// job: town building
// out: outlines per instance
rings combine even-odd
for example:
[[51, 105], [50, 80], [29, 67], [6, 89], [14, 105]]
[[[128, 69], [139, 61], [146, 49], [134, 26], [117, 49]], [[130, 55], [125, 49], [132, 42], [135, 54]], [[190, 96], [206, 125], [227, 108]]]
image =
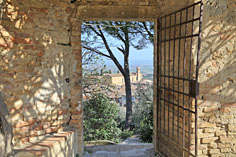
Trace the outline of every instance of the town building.
[[[125, 81], [123, 75], [120, 73], [117, 73], [113, 74], [106, 74], [104, 77], [104, 79], [107, 83], [115, 85], [120, 85], [120, 86], [125, 84]], [[140, 82], [143, 78], [143, 76], [141, 72], [141, 68], [139, 67], [137, 67], [136, 73], [130, 73], [130, 79], [131, 83], [136, 83]]]

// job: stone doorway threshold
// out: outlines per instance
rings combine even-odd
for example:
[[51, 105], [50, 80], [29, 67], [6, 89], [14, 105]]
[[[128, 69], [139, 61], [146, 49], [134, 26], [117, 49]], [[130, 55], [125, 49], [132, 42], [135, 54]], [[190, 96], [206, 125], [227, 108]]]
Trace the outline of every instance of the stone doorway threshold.
[[85, 149], [85, 153], [84, 157], [160, 157], [160, 156], [155, 154], [153, 147], [154, 146], [150, 143], [142, 143], [139, 139], [138, 137], [131, 137], [119, 144], [108, 145], [90, 146], [86, 146]]

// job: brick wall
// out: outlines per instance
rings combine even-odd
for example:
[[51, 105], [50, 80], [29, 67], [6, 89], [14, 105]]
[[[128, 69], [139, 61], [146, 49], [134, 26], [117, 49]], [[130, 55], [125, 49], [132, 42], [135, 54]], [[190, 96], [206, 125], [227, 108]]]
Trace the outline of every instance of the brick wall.
[[198, 121], [199, 129], [198, 127], [199, 141], [199, 156], [214, 156], [212, 157], [236, 156], [235, 143], [235, 134], [236, 119], [235, 114], [236, 110], [235, 106], [236, 98], [236, 46], [236, 15], [235, 10], [236, 4], [236, 0], [221, 0], [209, 1], [205, 0], [204, 4], [202, 44], [201, 50], [199, 78], [200, 84], [200, 93], [198, 107]]
[[78, 37], [78, 26], [71, 27], [76, 21], [73, 17], [73, 11], [74, 5], [70, 4], [70, 1], [58, 1], [60, 0], [41, 1], [21, 0], [23, 1], [11, 0], [7, 0], [4, 11], [4, 14], [1, 20], [0, 30], [1, 34], [0, 43], [0, 89], [4, 94], [4, 98], [12, 117], [14, 136], [14, 144], [18, 145], [22, 143], [30, 141], [39, 136], [61, 130], [63, 125], [68, 126], [68, 124], [79, 128], [78, 123], [82, 116], [78, 116], [81, 112], [81, 108], [76, 108], [78, 105], [78, 98], [75, 98], [81, 90], [74, 92], [71, 88], [78, 84], [78, 77], [81, 77], [81, 69], [77, 69], [76, 64], [81, 61], [80, 53], [78, 53], [78, 48], [74, 42]]
[[224, 103], [213, 101], [200, 101], [199, 104], [199, 113], [198, 115], [199, 119], [198, 136], [200, 144], [199, 147], [199, 156], [211, 156], [215, 157], [222, 156], [235, 156], [236, 148], [235, 134], [236, 134], [236, 127], [235, 119], [236, 107], [235, 103]]

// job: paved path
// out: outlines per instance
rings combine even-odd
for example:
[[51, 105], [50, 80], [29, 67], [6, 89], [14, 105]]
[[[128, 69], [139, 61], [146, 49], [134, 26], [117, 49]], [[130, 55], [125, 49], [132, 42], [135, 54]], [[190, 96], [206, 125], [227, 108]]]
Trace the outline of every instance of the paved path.
[[137, 137], [133, 137], [135, 138], [129, 138], [123, 142], [119, 144], [112, 145], [94, 146], [86, 146], [85, 149], [85, 153], [84, 157], [155, 157], [153, 148], [152, 144], [148, 143], [141, 143]]

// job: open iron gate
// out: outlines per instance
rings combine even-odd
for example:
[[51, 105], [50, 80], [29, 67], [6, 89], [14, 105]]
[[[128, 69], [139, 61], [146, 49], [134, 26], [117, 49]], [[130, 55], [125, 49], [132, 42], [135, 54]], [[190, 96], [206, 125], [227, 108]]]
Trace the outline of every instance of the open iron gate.
[[184, 156], [197, 156], [197, 110], [198, 80], [199, 59], [201, 36], [202, 14], [202, 2], [199, 2], [162, 17], [158, 19], [157, 50], [158, 50], [157, 59], [157, 109], [157, 150], [163, 155], [170, 157], [175, 156], [179, 157]]

